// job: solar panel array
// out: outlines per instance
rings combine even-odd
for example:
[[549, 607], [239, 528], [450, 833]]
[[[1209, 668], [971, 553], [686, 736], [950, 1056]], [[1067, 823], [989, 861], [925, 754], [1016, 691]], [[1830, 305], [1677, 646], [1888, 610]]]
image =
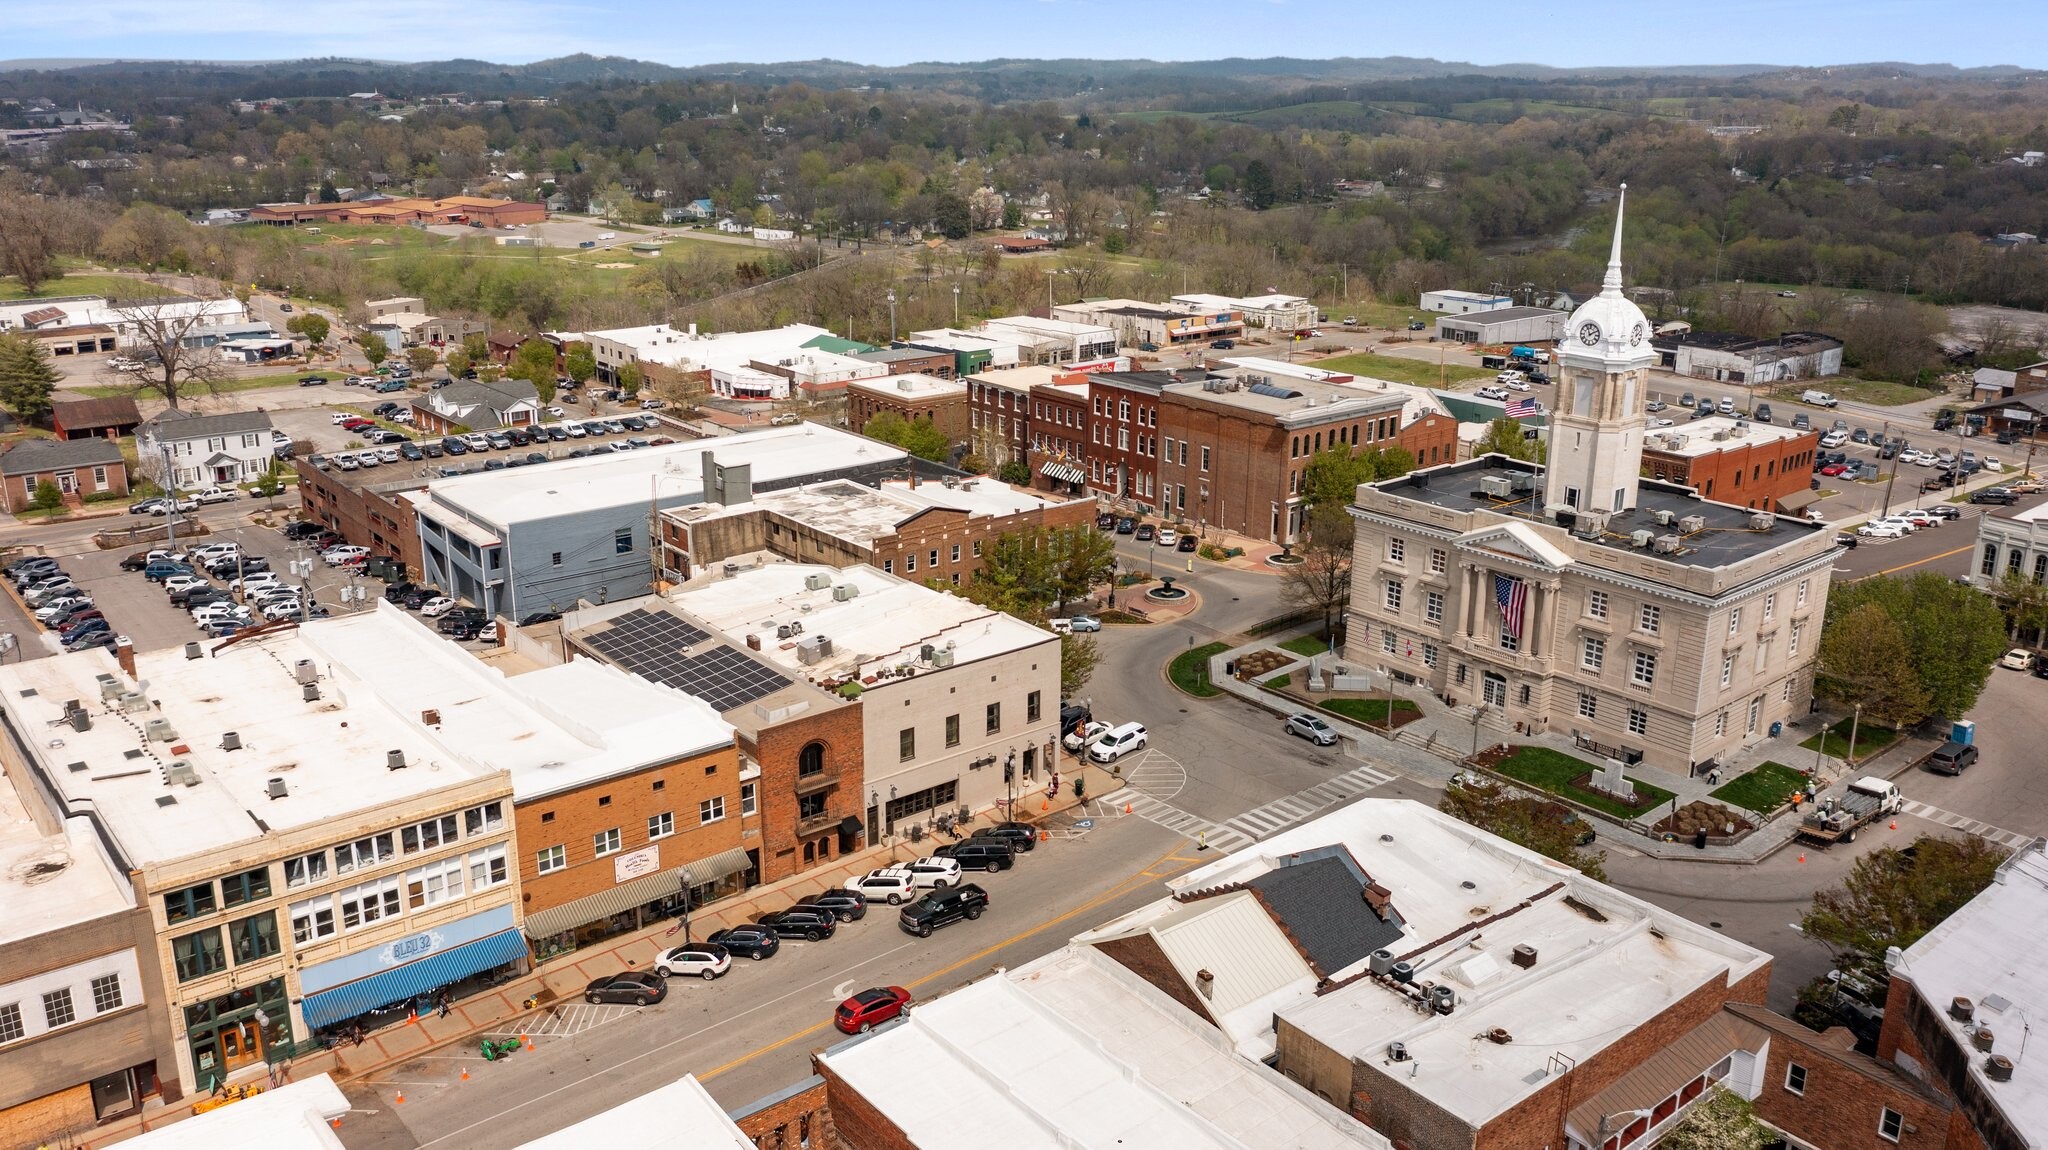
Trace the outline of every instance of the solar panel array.
[[686, 649], [711, 638], [708, 632], [673, 614], [636, 609], [611, 620], [611, 625], [583, 640], [589, 648], [617, 666], [648, 679], [696, 696], [722, 712], [753, 702], [790, 685], [791, 679], [720, 642], [692, 655]]

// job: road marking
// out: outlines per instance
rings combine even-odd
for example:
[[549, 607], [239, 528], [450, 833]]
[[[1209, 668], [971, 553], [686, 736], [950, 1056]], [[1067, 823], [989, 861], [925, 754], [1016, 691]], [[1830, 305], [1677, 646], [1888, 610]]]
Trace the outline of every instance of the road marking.
[[1298, 793], [1280, 798], [1226, 821], [1223, 829], [1240, 831], [1255, 839], [1265, 837], [1301, 821], [1330, 806], [1371, 790], [1395, 778], [1394, 772], [1370, 765], [1364, 765]]
[[2035, 837], [2003, 829], [1981, 821], [1916, 800], [1907, 800], [1901, 808], [1902, 812], [1983, 838], [1996, 844], [2017, 850], [2033, 842]]
[[1861, 576], [1851, 582], [1869, 578], [1892, 574], [1973, 550], [1975, 545], [1970, 544], [1918, 560], [1881, 570], [1865, 576]]

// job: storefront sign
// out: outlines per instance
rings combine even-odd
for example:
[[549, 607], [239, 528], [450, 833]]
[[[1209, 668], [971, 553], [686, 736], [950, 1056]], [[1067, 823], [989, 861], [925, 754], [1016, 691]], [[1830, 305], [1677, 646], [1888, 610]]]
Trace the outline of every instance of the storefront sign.
[[615, 884], [622, 883], [648, 875], [660, 869], [660, 847], [658, 843], [615, 857]]

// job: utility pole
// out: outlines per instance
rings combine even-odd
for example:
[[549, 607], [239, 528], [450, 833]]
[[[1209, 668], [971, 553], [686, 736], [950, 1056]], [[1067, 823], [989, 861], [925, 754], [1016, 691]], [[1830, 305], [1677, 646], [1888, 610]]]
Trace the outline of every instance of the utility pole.
[[167, 534], [166, 551], [175, 551], [175, 527], [178, 514], [178, 506], [176, 476], [173, 467], [169, 444], [160, 444], [159, 449], [163, 467], [164, 485], [169, 497], [169, 507], [166, 517]]

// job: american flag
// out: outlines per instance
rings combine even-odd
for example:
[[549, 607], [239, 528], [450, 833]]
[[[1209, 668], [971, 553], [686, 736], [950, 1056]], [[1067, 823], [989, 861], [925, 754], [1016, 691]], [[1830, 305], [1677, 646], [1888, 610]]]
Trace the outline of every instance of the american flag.
[[1540, 410], [1536, 400], [1532, 398], [1520, 398], [1507, 403], [1505, 407], [1505, 417], [1517, 419], [1537, 415]]
[[1495, 596], [1502, 616], [1504, 628], [1508, 635], [1520, 639], [1522, 632], [1523, 616], [1527, 598], [1527, 589], [1525, 581], [1511, 576], [1496, 574], [1494, 581]]

